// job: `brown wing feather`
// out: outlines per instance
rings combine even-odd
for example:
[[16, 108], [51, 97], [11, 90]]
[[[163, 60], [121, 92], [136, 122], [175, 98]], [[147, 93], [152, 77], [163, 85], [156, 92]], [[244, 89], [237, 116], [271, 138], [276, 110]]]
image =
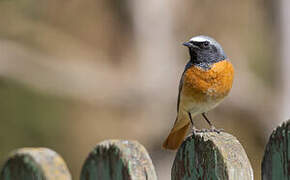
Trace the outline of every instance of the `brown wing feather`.
[[187, 124], [181, 128], [176, 131], [171, 131], [169, 135], [163, 144], [163, 148], [168, 149], [174, 150], [178, 148], [182, 143], [187, 133], [190, 126], [189, 122], [188, 124]]
[[183, 85], [184, 79], [184, 75], [187, 69], [189, 69], [192, 65], [193, 64], [189, 61], [186, 65], [184, 71], [183, 70], [182, 76], [179, 83], [179, 89], [177, 103], [177, 114], [179, 111], [180, 97]]

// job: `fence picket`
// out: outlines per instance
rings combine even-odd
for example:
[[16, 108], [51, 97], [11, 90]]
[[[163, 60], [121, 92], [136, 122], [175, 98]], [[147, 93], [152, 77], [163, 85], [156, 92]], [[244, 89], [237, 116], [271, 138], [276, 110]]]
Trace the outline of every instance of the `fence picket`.
[[253, 173], [251, 165], [244, 150], [242, 146], [235, 137], [227, 133], [205, 132], [207, 133], [195, 133], [188, 137], [183, 143], [179, 149], [176, 155], [172, 169], [171, 178], [173, 180], [196, 180], [201, 179], [224, 180], [253, 180]]
[[89, 155], [84, 164], [81, 174], [81, 180], [93, 180], [97, 179], [108, 180], [157, 180], [156, 174], [151, 160], [145, 148], [140, 144], [136, 141], [116, 140], [107, 140], [98, 144]]
[[55, 152], [49, 149], [45, 148], [22, 148], [15, 151], [11, 154], [6, 162], [3, 167], [0, 177], [1, 180], [71, 180], [71, 176], [69, 171], [63, 159]]
[[289, 180], [290, 178], [290, 120], [287, 121], [273, 131], [270, 137], [267, 145], [265, 149], [265, 153], [263, 158], [262, 167], [262, 179], [265, 180]]

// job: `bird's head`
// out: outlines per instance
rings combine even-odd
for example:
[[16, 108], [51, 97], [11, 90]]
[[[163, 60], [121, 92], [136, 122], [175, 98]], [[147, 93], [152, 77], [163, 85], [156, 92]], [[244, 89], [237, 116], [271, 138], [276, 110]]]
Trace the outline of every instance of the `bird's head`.
[[190, 60], [193, 64], [198, 65], [205, 68], [209, 68], [211, 65], [215, 63], [226, 59], [227, 58], [220, 44], [212, 38], [207, 36], [202, 35], [193, 37], [188, 41], [182, 44], [188, 47], [191, 58]]

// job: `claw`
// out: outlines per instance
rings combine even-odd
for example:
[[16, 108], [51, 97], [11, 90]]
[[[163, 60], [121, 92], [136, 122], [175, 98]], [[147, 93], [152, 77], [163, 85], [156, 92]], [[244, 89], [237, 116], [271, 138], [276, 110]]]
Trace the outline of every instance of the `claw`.
[[199, 131], [196, 127], [192, 126], [191, 132], [192, 134], [199, 133], [200, 129]]
[[212, 131], [209, 129], [198, 129], [194, 127], [193, 129], [192, 127], [192, 131], [193, 135], [195, 133], [204, 133]]
[[219, 133], [224, 132], [224, 129], [217, 129], [213, 126], [209, 129], [198, 129], [194, 127], [192, 127], [192, 132], [190, 132], [194, 134], [195, 133], [204, 133], [211, 132], [215, 132], [219, 134]]
[[213, 126], [212, 125], [210, 131], [213, 132], [215, 132], [219, 134], [219, 133], [224, 132], [224, 129], [218, 129]]

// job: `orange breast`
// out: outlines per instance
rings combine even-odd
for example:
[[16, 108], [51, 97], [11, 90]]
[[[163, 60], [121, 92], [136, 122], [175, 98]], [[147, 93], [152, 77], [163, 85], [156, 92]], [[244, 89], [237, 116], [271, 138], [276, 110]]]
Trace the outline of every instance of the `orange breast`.
[[182, 94], [193, 99], [198, 102], [204, 102], [208, 100], [216, 100], [223, 99], [229, 92], [232, 86], [234, 71], [232, 64], [228, 60], [224, 60], [217, 63], [213, 64], [210, 70], [205, 70], [199, 67], [195, 66], [191, 67], [185, 72], [183, 82]]

